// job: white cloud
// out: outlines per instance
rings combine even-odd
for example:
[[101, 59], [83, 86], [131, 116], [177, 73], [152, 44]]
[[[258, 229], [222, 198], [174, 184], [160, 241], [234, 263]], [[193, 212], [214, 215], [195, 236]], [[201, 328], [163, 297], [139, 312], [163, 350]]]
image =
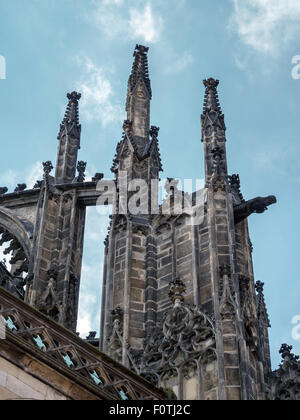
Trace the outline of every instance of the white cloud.
[[109, 224], [109, 215], [103, 215], [98, 212], [98, 207], [95, 208], [90, 206], [87, 210], [87, 220], [85, 232], [85, 239], [97, 242], [98, 243], [103, 243], [106, 237]]
[[163, 25], [163, 21], [160, 16], [156, 17], [153, 14], [152, 8], [150, 4], [151, 3], [147, 3], [144, 10], [133, 9], [135, 8], [130, 9], [130, 19], [129, 24], [131, 36], [134, 40], [136, 38], [144, 40], [149, 43], [154, 43], [159, 40]]
[[140, 42], [154, 43], [159, 41], [160, 39], [163, 28], [163, 21], [162, 17], [153, 11], [153, 7], [150, 1], [141, 7], [139, 0], [102, 0], [97, 9], [93, 11], [93, 15], [89, 17], [109, 38], [130, 39]]
[[101, 282], [103, 266], [103, 262], [99, 264], [83, 264], [82, 268], [79, 304], [77, 330], [84, 339], [90, 331], [95, 331], [99, 332], [100, 326], [101, 293]]
[[42, 162], [39, 161], [37, 162], [26, 170], [25, 173], [25, 182], [28, 188], [33, 188], [37, 180], [42, 180], [43, 178], [43, 169]]
[[166, 68], [166, 72], [169, 73], [178, 73], [183, 71], [193, 64], [194, 60], [193, 55], [189, 52], [187, 51], [181, 55], [179, 59], [178, 57], [171, 65]]
[[278, 53], [277, 49], [294, 37], [299, 29], [300, 17], [300, 4], [299, 0], [231, 0], [234, 8], [234, 12], [231, 18], [230, 26], [232, 30], [238, 34], [244, 44], [248, 45], [257, 52], [274, 54]]
[[124, 0], [103, 0], [103, 4], [106, 5], [117, 5], [119, 6], [123, 4]]
[[92, 329], [92, 326], [91, 313], [81, 310], [80, 317], [79, 315], [77, 326], [77, 331], [81, 333], [80, 334], [81, 338], [85, 339], [88, 336], [90, 331], [96, 331]]
[[128, 26], [125, 24], [127, 23], [118, 7], [122, 5], [124, 1], [112, 0], [104, 0], [98, 5], [96, 10], [93, 10], [92, 14], [88, 19], [95, 23], [98, 28], [104, 32], [107, 37], [111, 38], [115, 38], [122, 35], [122, 34], [126, 33]]
[[13, 192], [16, 187], [18, 183], [25, 183], [28, 189], [33, 187], [37, 180], [43, 180], [43, 173], [42, 162], [38, 161], [30, 166], [22, 170], [18, 170], [10, 169], [0, 174], [0, 186], [3, 187], [5, 186], [9, 188], [9, 192]]
[[104, 69], [96, 65], [87, 57], [82, 58], [80, 57], [76, 57], [77, 63], [81, 68], [82, 72], [81, 80], [77, 84], [76, 88], [82, 93], [81, 108], [81, 112], [84, 118], [89, 121], [100, 121], [105, 126], [117, 122], [123, 122], [125, 115], [125, 113], [121, 105], [114, 101], [114, 92], [110, 81], [106, 75]]
[[17, 171], [10, 169], [0, 174], [0, 183], [1, 187], [2, 187], [6, 186], [7, 188], [14, 187], [17, 185], [17, 181], [18, 175]]

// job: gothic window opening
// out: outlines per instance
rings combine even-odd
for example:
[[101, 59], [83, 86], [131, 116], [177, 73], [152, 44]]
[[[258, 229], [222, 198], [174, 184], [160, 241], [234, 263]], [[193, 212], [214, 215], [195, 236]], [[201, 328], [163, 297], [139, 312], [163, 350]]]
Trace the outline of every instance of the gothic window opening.
[[90, 375], [93, 380], [96, 384], [96, 385], [103, 386], [104, 384], [103, 380], [100, 378], [97, 372], [97, 371], [94, 370], [94, 371], [90, 373]]
[[20, 329], [15, 325], [15, 322], [13, 318], [9, 316], [6, 320], [6, 324], [9, 329], [9, 330], [14, 331], [14, 330], [17, 331]]
[[104, 261], [105, 241], [108, 233], [110, 206], [103, 207], [87, 207], [84, 240], [82, 265], [79, 298], [79, 304], [77, 330], [83, 339], [87, 339], [92, 344], [98, 346], [99, 342], [99, 338], [101, 304], [102, 296], [102, 282]]
[[23, 300], [25, 296], [26, 278], [28, 271], [28, 259], [23, 248], [16, 237], [4, 227], [0, 225], [0, 286], [5, 288], [15, 295]]
[[76, 367], [75, 363], [72, 358], [72, 356], [68, 351], [67, 353], [62, 355], [62, 357], [64, 361], [69, 368], [74, 368]]

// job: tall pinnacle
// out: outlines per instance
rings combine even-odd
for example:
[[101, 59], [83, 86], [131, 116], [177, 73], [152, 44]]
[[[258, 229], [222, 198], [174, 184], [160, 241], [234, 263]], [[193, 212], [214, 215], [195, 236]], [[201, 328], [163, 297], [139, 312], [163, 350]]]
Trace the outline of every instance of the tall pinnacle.
[[74, 91], [74, 92], [66, 94], [69, 101], [67, 107], [63, 120], [60, 126], [60, 130], [59, 132], [58, 139], [65, 134], [67, 135], [71, 135], [76, 138], [79, 138], [81, 130], [81, 126], [79, 123], [79, 101], [81, 97], [81, 94]]
[[219, 80], [211, 78], [203, 81], [205, 88], [205, 95], [203, 112], [201, 117], [202, 131], [202, 142], [204, 142], [206, 182], [209, 182], [210, 178], [216, 171], [226, 175], [227, 171], [226, 152], [226, 148], [225, 144], [226, 140], [225, 134], [226, 128], [224, 120], [224, 116], [221, 109], [218, 96], [217, 88], [219, 84]]
[[264, 285], [261, 281], [257, 281], [255, 285], [255, 288], [257, 292], [257, 306], [258, 318], [264, 322], [266, 326], [271, 327], [270, 322], [266, 306], [264, 295]]
[[128, 87], [129, 92], [127, 92], [132, 94], [137, 86], [139, 81], [142, 80], [144, 83], [148, 91], [149, 96], [150, 100], [152, 98], [151, 81], [150, 83], [148, 64], [148, 55], [149, 48], [141, 45], [136, 45], [135, 50], [133, 55], [135, 59], [132, 68], [131, 74], [129, 78]]
[[127, 120], [131, 125], [131, 134], [138, 145], [142, 150], [149, 139], [150, 119], [150, 103], [152, 96], [151, 84], [149, 76], [148, 63], [148, 52], [149, 48], [141, 45], [136, 45], [134, 53], [134, 61], [128, 83], [128, 88], [126, 106], [127, 116]]
[[70, 183], [74, 180], [76, 173], [76, 169], [78, 149], [80, 149], [80, 144], [81, 126], [79, 123], [79, 101], [82, 95], [76, 92], [67, 94], [68, 101], [69, 100], [63, 121], [60, 125], [60, 129], [58, 137], [59, 143], [55, 179], [57, 184]]

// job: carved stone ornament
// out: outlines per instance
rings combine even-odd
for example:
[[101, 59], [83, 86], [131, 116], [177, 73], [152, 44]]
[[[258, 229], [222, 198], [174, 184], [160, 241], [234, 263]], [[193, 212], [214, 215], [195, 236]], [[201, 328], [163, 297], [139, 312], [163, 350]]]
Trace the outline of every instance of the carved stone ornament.
[[186, 368], [189, 364], [193, 371], [189, 376], [195, 376], [197, 369], [197, 362], [205, 356], [214, 358], [215, 340], [215, 333], [213, 321], [205, 314], [200, 309], [183, 304], [177, 299], [177, 304], [167, 313], [163, 322], [146, 341], [146, 345], [144, 351], [140, 352], [136, 365], [139, 366], [139, 374], [157, 384], [160, 384], [161, 379], [167, 374], [171, 376], [177, 375], [178, 369]]
[[43, 313], [48, 316], [52, 318], [57, 322], [59, 321], [61, 312], [61, 305], [58, 299], [56, 286], [57, 278], [57, 271], [53, 268], [47, 271], [48, 277], [48, 282], [46, 290], [40, 298], [37, 303], [37, 308]]
[[269, 392], [268, 398], [271, 400], [300, 400], [300, 363], [299, 356], [295, 356], [292, 352], [292, 346], [288, 346], [287, 344], [283, 344], [279, 352], [282, 356], [282, 362], [278, 370], [272, 372], [269, 376]]
[[53, 168], [51, 161], [47, 161], [43, 163], [44, 179], [46, 192], [49, 194], [49, 198], [51, 199], [53, 195], [53, 189], [51, 185], [50, 184], [50, 174]]
[[[24, 290], [22, 286], [20, 286], [20, 278], [22, 279], [24, 273], [28, 273], [28, 269], [29, 263], [28, 259], [22, 246], [16, 237], [4, 227], [0, 226], [0, 247], [3, 247], [2, 251], [4, 255], [9, 257], [8, 263], [13, 266], [11, 273], [9, 273], [9, 283], [4, 283], [8, 286], [3, 286], [22, 299], [24, 298]], [[3, 270], [8, 272], [4, 264]]]
[[274, 204], [278, 201], [277, 200], [275, 196], [270, 196], [266, 197], [258, 197], [234, 206], [234, 215], [235, 223], [238, 223], [242, 221], [251, 215], [251, 214], [256, 213], [260, 214], [265, 212], [268, 208], [270, 205]]
[[183, 294], [186, 292], [186, 287], [182, 281], [178, 279], [176, 279], [172, 282], [170, 282], [170, 289], [169, 296], [172, 301], [173, 305], [178, 304], [178, 302], [183, 302], [184, 300]]
[[246, 340], [252, 352], [257, 352], [258, 340], [257, 323], [254, 314], [255, 308], [253, 308], [251, 303], [252, 299], [250, 292], [250, 279], [244, 276], [240, 275], [239, 278], [240, 297], [241, 303], [241, 312], [244, 322], [245, 328]]
[[75, 179], [75, 181], [79, 183], [83, 183], [85, 180], [85, 174], [87, 163], [83, 161], [79, 161], [77, 164], [77, 167], [78, 175]]
[[257, 308], [258, 319], [261, 324], [269, 328], [271, 327], [267, 309], [264, 296], [264, 285], [261, 281], [257, 281], [255, 285], [255, 288], [257, 292], [256, 300]]
[[224, 191], [225, 192], [227, 188], [227, 182], [224, 165], [224, 151], [218, 146], [217, 146], [211, 150], [211, 153], [213, 157], [213, 171], [212, 175], [210, 179], [210, 184], [213, 189], [214, 192], [220, 191]]
[[107, 340], [108, 344], [108, 353], [111, 357], [120, 362], [122, 361], [123, 343], [123, 319], [124, 313], [122, 307], [117, 307], [111, 311], [112, 332], [111, 333]]
[[114, 231], [117, 232], [121, 232], [126, 230], [127, 228], [127, 219], [126, 217], [122, 215], [118, 215], [115, 220], [114, 227]]
[[224, 265], [220, 267], [220, 314], [222, 320], [233, 320], [236, 315], [236, 309], [237, 307], [235, 299], [235, 293], [233, 287], [231, 276], [231, 271], [230, 266]]
[[230, 188], [233, 198], [233, 203], [234, 205], [238, 205], [245, 201], [241, 192], [240, 185], [240, 178], [238, 174], [234, 174], [228, 177]]

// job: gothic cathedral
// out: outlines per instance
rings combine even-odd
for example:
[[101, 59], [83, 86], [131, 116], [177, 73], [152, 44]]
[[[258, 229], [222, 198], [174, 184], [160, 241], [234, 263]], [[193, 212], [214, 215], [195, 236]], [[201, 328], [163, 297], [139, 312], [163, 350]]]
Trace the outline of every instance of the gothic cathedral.
[[[211, 78], [204, 80], [205, 96], [201, 119], [204, 154], [205, 184], [193, 193], [184, 192], [176, 179], [167, 178], [165, 199], [158, 203], [158, 184], [163, 167], [159, 147], [159, 128], [150, 124], [150, 105], [152, 94], [148, 68], [148, 48], [137, 44], [134, 53], [134, 62], [129, 79], [126, 105], [127, 117], [112, 165], [113, 180], [106, 184], [100, 172], [89, 181], [85, 180], [86, 163], [78, 160], [81, 132], [79, 120], [79, 92], [68, 93], [68, 106], [59, 130], [57, 160], [54, 175], [52, 162], [43, 163], [44, 176], [31, 190], [21, 183], [9, 194], [6, 187], [0, 188], [0, 245], [6, 245], [5, 254], [11, 255], [10, 267], [0, 262], [0, 314], [5, 323], [7, 338], [0, 340], [0, 398], [15, 393], [1, 382], [1, 373], [16, 380], [27, 374], [27, 391], [32, 388], [32, 399], [45, 399], [50, 395], [55, 399], [124, 399], [235, 400], [261, 400], [300, 399], [300, 362], [286, 343], [281, 347], [282, 365], [272, 373], [268, 332], [270, 323], [264, 298], [264, 284], [254, 279], [252, 260], [252, 249], [247, 220], [254, 213], [262, 213], [277, 200], [274, 196], [258, 197], [247, 201], [241, 192], [239, 175], [227, 173], [226, 127], [217, 92], [219, 81]], [[99, 340], [93, 333], [84, 341], [76, 333], [86, 208], [100, 203], [103, 196], [102, 204], [112, 204], [109, 230], [105, 245], [100, 334]], [[45, 385], [44, 398], [38, 398], [31, 376]]]

